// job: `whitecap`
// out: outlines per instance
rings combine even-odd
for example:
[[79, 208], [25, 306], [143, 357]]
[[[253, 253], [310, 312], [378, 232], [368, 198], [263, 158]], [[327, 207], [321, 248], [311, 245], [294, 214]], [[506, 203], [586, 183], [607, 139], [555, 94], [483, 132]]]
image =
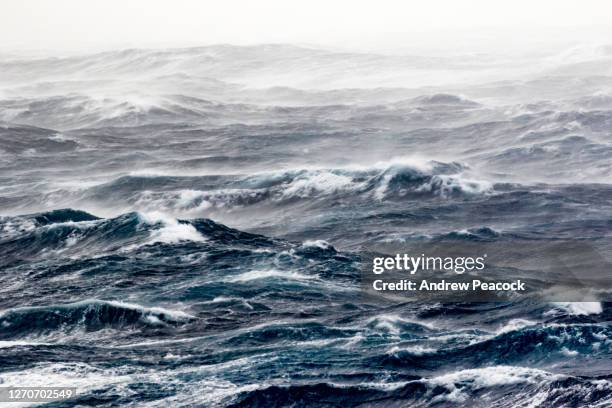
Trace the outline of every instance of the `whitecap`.
[[562, 309], [567, 312], [571, 315], [587, 315], [598, 314], [602, 313], [603, 309], [601, 302], [556, 302], [552, 304], [557, 307]]
[[240, 274], [236, 276], [225, 279], [226, 282], [245, 282], [262, 279], [276, 278], [280, 278], [288, 280], [306, 281], [318, 279], [318, 277], [305, 275], [295, 272], [284, 271], [274, 270], [256, 270], [252, 271], [246, 272]]
[[163, 243], [176, 243], [182, 241], [191, 241], [202, 242], [207, 239], [199, 233], [194, 226], [188, 223], [181, 223], [176, 219], [168, 216], [160, 212], [151, 212], [149, 213], [138, 213], [140, 220], [145, 223], [153, 226], [161, 224], [161, 228], [156, 228], [151, 231], [150, 239], [146, 244]]

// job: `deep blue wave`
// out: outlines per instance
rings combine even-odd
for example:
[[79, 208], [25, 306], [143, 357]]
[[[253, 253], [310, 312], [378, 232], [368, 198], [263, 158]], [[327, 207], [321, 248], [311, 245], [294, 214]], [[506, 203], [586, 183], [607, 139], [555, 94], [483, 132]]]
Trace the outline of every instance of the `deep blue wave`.
[[[542, 395], [542, 404], [576, 406], [607, 401], [611, 391], [608, 387], [611, 328], [608, 323], [612, 309], [606, 302], [596, 314], [582, 314], [568, 306], [529, 301], [498, 303], [432, 304], [420, 302], [391, 306], [362, 296], [359, 290], [359, 255], [337, 249], [323, 241], [299, 242], [277, 239], [233, 229], [207, 219], [181, 220], [130, 213], [106, 220], [78, 210], [66, 209], [4, 218], [0, 249], [3, 257], [4, 309], [0, 314], [1, 371], [7, 376], [46, 365], [56, 372], [72, 372], [71, 365], [80, 364], [87, 373], [116, 378], [145, 379], [135, 397], [115, 397], [115, 386], [96, 384], [97, 392], [79, 397], [74, 403], [100, 404], [170, 398], [208, 381], [217, 394], [203, 398], [205, 405], [252, 406], [324, 406], [349, 405], [395, 406], [409, 403], [416, 406], [476, 404], [485, 392], [492, 403], [511, 405], [526, 403], [535, 395]], [[443, 239], [507, 239], [487, 227], [464, 234], [451, 234]], [[170, 381], [148, 380], [139, 372], [147, 366]], [[163, 391], [152, 391], [153, 383]]]

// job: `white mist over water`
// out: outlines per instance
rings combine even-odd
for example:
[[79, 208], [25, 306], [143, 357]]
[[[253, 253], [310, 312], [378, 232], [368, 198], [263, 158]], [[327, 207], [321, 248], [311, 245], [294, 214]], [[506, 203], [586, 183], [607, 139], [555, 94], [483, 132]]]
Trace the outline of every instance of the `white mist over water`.
[[267, 43], [299, 43], [366, 51], [386, 51], [410, 50], [419, 54], [441, 52], [510, 52], [514, 53], [539, 52], [547, 48], [558, 48], [577, 43], [604, 41], [609, 37], [612, 19], [609, 2], [602, 0], [541, 0], [537, 2], [522, 0], [510, 2], [433, 0], [426, 2], [412, 2], [348, 0], [329, 2], [317, 0], [304, 3], [290, 4], [281, 0], [263, 0], [256, 3], [242, 0], [206, 1], [185, 0], [178, 3], [165, 0], [137, 0], [127, 3], [115, 0], [97, 4], [86, 4], [77, 0], [59, 0], [52, 2], [41, 0], [9, 0], [0, 4], [0, 14], [5, 17], [0, 33], [0, 47], [14, 51], [59, 49], [66, 53], [76, 51], [144, 47], [179, 47], [228, 43], [243, 45]]

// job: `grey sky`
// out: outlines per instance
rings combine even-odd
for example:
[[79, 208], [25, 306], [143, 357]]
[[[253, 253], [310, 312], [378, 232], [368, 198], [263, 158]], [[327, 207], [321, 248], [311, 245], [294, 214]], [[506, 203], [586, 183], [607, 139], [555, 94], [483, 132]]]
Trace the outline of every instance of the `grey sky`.
[[114, 0], [96, 1], [70, 0], [3, 0], [0, 4], [0, 48], [14, 50], [93, 50], [126, 47], [190, 46], [217, 43], [247, 44], [277, 42], [360, 48], [453, 49], [479, 50], [479, 46], [494, 47], [523, 48], [543, 42], [558, 43], [588, 41], [606, 42], [612, 29], [612, 2], [604, 0], [511, 0], [506, 1], [484, 0], [371, 1], [349, 0], [316, 0], [302, 1], [276, 0], [240, 1], [232, 0], [215, 1], [175, 0]]

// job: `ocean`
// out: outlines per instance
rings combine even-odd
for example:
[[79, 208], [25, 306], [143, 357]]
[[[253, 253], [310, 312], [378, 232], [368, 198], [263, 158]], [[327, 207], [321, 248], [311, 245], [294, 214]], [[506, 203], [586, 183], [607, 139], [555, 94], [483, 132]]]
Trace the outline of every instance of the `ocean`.
[[390, 302], [364, 295], [361, 284], [364, 248], [385, 243], [488, 242], [510, 247], [527, 241], [538, 245], [578, 239], [583, 245], [608, 244], [600, 255], [608, 260], [612, 233], [612, 50], [608, 47], [576, 49], [570, 53], [509, 58], [502, 55], [400, 56], [342, 52], [287, 45], [235, 46], [223, 45], [180, 49], [129, 49], [77, 56], [0, 54], [0, 386], [77, 386], [77, 397], [44, 406], [249, 407], [557, 407], [612, 407], [612, 302], [541, 301], [527, 296], [488, 303], [429, 300]]

